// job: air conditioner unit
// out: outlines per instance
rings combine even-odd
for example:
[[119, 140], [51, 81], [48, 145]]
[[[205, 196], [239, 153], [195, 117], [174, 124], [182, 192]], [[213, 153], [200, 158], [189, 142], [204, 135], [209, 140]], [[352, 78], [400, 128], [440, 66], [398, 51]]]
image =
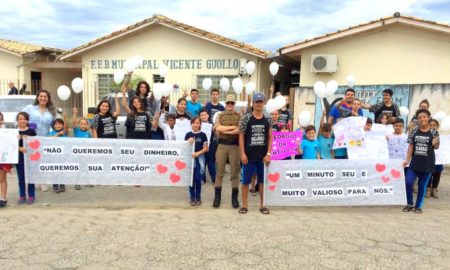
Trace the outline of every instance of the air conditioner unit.
[[311, 58], [311, 72], [318, 73], [322, 72], [327, 73], [333, 73], [337, 71], [338, 67], [337, 55], [329, 54], [325, 54], [321, 55], [312, 55]]

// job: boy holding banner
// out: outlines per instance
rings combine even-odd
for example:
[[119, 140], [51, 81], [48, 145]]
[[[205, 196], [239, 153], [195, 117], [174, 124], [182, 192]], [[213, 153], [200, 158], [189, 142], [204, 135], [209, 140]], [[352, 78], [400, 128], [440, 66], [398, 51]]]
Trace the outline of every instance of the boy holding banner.
[[263, 112], [264, 104], [266, 99], [263, 93], [257, 92], [253, 94], [253, 112], [246, 115], [241, 119], [239, 129], [239, 145], [241, 153], [241, 161], [243, 165], [242, 193], [243, 207], [239, 209], [239, 213], [244, 214], [248, 213], [248, 195], [249, 187], [253, 174], [256, 172], [260, 195], [260, 207], [259, 211], [263, 214], [270, 214], [270, 212], [264, 205], [264, 165], [268, 165], [270, 163], [272, 140], [272, 126], [273, 122], [270, 116], [265, 116]]

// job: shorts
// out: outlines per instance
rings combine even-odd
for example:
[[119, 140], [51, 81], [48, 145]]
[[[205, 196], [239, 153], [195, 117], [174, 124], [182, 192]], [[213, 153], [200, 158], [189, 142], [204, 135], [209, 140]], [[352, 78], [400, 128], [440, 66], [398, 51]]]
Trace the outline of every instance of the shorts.
[[444, 166], [441, 164], [437, 165], [435, 165], [435, 168], [434, 173], [440, 173], [444, 170]]
[[255, 173], [256, 171], [257, 179], [257, 183], [259, 184], [263, 184], [264, 182], [264, 163], [261, 161], [248, 161], [247, 165], [243, 165], [242, 169], [243, 171], [242, 185], [248, 185], [251, 183], [252, 177]]
[[6, 173], [10, 173], [12, 168], [12, 165], [8, 164], [0, 164], [0, 170], [2, 170], [6, 172]]

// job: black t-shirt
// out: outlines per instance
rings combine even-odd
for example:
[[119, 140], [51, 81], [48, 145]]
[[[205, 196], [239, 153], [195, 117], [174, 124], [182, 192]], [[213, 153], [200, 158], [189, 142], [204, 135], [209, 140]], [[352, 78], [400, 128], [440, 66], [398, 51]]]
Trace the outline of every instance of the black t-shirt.
[[251, 114], [248, 115], [241, 120], [240, 132], [244, 133], [245, 148], [245, 153], [249, 161], [262, 161], [264, 157], [267, 153], [269, 149], [268, 145], [268, 141], [269, 129], [272, 128], [273, 123], [272, 123], [271, 119], [264, 116], [260, 119], [257, 119]]
[[[22, 131], [23, 130], [19, 130], [19, 137], [20, 135], [19, 142], [19, 147], [23, 147], [23, 136], [36, 136], [36, 133], [34, 129], [30, 128], [27, 129]], [[23, 159], [23, 153], [19, 151], [19, 158]]]
[[272, 132], [277, 132], [281, 130], [281, 129], [278, 123], [280, 122], [276, 123], [273, 123], [272, 128]]
[[128, 116], [125, 125], [127, 129], [127, 135], [126, 137], [130, 139], [150, 139], [151, 137], [151, 126], [150, 121], [151, 123], [152, 119], [151, 115], [147, 112], [140, 112], [136, 114]]
[[390, 115], [390, 117], [399, 117], [399, 110], [397, 105], [393, 103], [388, 108], [383, 102], [378, 104], [372, 105], [369, 111], [374, 113], [375, 117], [375, 119], [374, 117], [376, 123], [381, 123], [381, 117], [383, 113], [386, 113]]
[[194, 138], [195, 142], [194, 152], [197, 152], [203, 149], [205, 143], [207, 143], [207, 137], [205, 133], [200, 131], [200, 132], [195, 133], [191, 131], [191, 132], [186, 133], [185, 138], [185, 140], [188, 140], [190, 138]]
[[176, 119], [183, 118], [190, 120], [191, 120], [191, 116], [189, 112], [186, 111], [182, 114], [177, 111], [176, 112]]
[[432, 145], [432, 140], [437, 137], [439, 137], [438, 131], [431, 129], [426, 132], [422, 131], [418, 128], [410, 133], [408, 137], [408, 143], [413, 144], [413, 152], [409, 168], [413, 169], [415, 171], [420, 172], [431, 173], [434, 171], [435, 163], [435, 154], [434, 149]]
[[278, 122], [284, 124], [282, 125], [286, 125], [289, 121], [290, 120], [292, 120], [292, 116], [291, 112], [287, 109], [285, 110], [280, 110], [280, 116]]
[[205, 107], [205, 108], [208, 112], [209, 116], [209, 122], [212, 123], [214, 115], [218, 112], [221, 112], [225, 110], [224, 106], [223, 105], [219, 103], [216, 105], [214, 105], [210, 102], [208, 102]]
[[117, 134], [115, 125], [116, 119], [111, 116], [113, 115], [104, 115], [96, 114], [94, 117], [93, 128], [97, 130], [97, 137], [100, 138], [117, 138]]

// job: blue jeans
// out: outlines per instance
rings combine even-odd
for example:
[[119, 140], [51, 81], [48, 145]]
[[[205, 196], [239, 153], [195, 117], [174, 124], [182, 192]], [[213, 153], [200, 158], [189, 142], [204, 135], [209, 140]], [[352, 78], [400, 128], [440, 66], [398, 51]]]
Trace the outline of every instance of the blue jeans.
[[422, 208], [423, 203], [426, 191], [427, 185], [431, 175], [431, 173], [419, 172], [414, 171], [413, 169], [409, 168], [405, 177], [406, 185], [407, 204], [411, 206], [414, 205], [413, 196], [413, 187], [414, 183], [417, 177], [418, 179], [418, 190], [416, 202], [415, 207], [418, 208]]
[[[209, 150], [208, 151], [205, 155], [206, 168], [207, 166], [209, 173], [210, 174], [212, 183], [215, 183], [216, 175], [216, 170], [215, 147], [216, 147], [213, 140], [210, 144]], [[206, 181], [206, 169], [205, 172], [202, 176], [202, 179], [205, 183]]]
[[[20, 155], [18, 164], [16, 165], [16, 169], [18, 178], [19, 192], [19, 196], [22, 197], [26, 197], [26, 186], [24, 167], [24, 159], [23, 155]], [[35, 185], [33, 184], [28, 184], [28, 196], [31, 197], [35, 197]]]
[[199, 201], [201, 200], [201, 196], [202, 178], [201, 167], [200, 163], [199, 158], [195, 158], [195, 164], [193, 172], [193, 181], [192, 186], [189, 187], [190, 199], [192, 201], [196, 200]]

